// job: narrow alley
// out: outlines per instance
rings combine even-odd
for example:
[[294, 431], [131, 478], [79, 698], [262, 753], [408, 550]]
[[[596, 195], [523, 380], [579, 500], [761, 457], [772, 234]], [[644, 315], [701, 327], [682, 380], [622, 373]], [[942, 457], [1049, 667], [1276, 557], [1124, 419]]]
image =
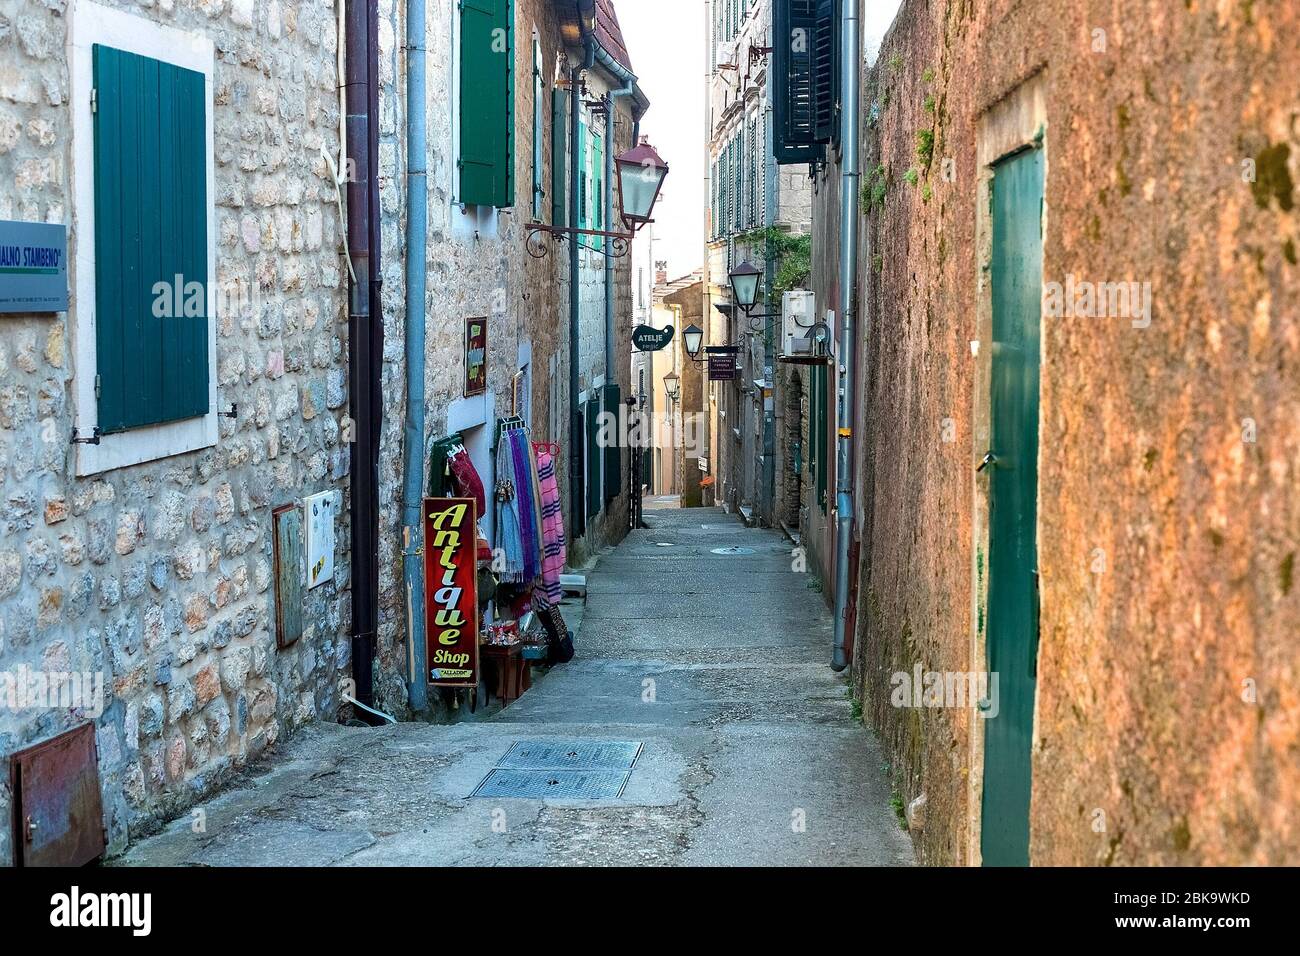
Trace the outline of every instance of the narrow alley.
[[[409, 722], [372, 730], [319, 723], [297, 735], [272, 763], [252, 766], [226, 791], [131, 848], [117, 865], [175, 866], [476, 865], [894, 865], [912, 862], [912, 846], [893, 809], [880, 749], [853, 714], [846, 681], [824, 665], [831, 620], [808, 574], [791, 571], [791, 543], [778, 531], [751, 529], [715, 508], [654, 510], [646, 523], [601, 559], [590, 581], [574, 661], [554, 668], [519, 700], [489, 719], [439, 726]], [[473, 791], [520, 741], [565, 744], [628, 742], [640, 745], [620, 797], [602, 799], [471, 798]]]

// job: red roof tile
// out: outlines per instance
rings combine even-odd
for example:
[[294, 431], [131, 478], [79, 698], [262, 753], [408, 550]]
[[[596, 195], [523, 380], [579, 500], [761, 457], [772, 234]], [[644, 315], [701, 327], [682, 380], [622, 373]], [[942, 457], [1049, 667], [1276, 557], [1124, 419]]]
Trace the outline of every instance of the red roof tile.
[[596, 37], [601, 46], [621, 65], [630, 71], [632, 70], [630, 58], [618, 20], [613, 0], [596, 0]]

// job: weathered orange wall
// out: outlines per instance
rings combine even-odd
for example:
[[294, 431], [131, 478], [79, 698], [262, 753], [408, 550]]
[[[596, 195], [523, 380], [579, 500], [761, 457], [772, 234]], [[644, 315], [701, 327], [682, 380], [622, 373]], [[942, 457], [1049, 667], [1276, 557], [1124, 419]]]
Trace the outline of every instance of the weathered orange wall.
[[[928, 807], [916, 844], [925, 862], [966, 862], [969, 711], [891, 708], [888, 676], [920, 660], [927, 670], [970, 670], [973, 465], [982, 449], [972, 434], [978, 287], [976, 142], [979, 118], [1031, 76], [1042, 75], [1048, 104], [1044, 280], [1150, 281], [1154, 305], [1151, 326], [1140, 330], [1121, 318], [1046, 318], [1043, 327], [1039, 524], [1042, 613], [1030, 844], [1034, 864], [1300, 864], [1300, 585], [1294, 568], [1300, 533], [1300, 240], [1294, 184], [1300, 175], [1300, 8], [1289, 1], [1051, 0], [907, 0], [873, 70], [864, 80], [864, 114], [877, 104], [878, 122], [864, 122], [863, 176], [882, 164], [889, 186], [865, 219], [861, 276], [869, 316], [857, 473], [867, 504], [855, 673], [868, 713], [891, 752], [902, 798], [926, 794]], [[934, 131], [932, 162], [918, 159], [917, 130]], [[823, 223], [838, 190], [820, 188], [814, 218]], [[956, 181], [943, 181], [941, 160], [955, 160]], [[815, 226], [822, 257], [833, 237]], [[944, 419], [950, 419], [956, 441], [943, 441]]]

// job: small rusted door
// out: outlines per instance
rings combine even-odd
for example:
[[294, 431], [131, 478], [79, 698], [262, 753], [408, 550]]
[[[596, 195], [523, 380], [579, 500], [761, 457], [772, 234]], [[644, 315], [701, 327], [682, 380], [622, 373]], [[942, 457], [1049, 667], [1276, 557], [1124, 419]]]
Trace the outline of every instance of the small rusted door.
[[18, 798], [14, 816], [16, 858], [20, 866], [80, 866], [101, 856], [105, 849], [105, 833], [98, 773], [94, 726], [89, 723], [14, 755], [12, 759], [13, 789]]

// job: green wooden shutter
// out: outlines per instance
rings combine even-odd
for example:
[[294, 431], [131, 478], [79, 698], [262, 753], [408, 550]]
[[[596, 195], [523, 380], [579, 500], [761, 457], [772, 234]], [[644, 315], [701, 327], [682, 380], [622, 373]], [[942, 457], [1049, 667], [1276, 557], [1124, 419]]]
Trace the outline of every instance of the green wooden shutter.
[[[619, 495], [621, 488], [621, 459], [622, 449], [617, 441], [604, 449], [604, 501], [611, 501]], [[604, 385], [603, 398], [604, 411], [613, 417], [614, 421], [617, 425], [621, 404], [621, 388], [616, 382]], [[621, 429], [614, 434], [621, 434]]]
[[837, 141], [839, 80], [838, 72], [840, 32], [839, 28], [840, 6], [838, 0], [818, 0], [816, 11], [816, 31], [811, 72], [811, 86], [813, 97], [813, 139], [821, 143]]
[[827, 457], [828, 405], [827, 370], [825, 366], [816, 366], [812, 368], [810, 421], [811, 465], [814, 473], [817, 503], [824, 514], [827, 506], [828, 463]]
[[587, 518], [594, 516], [600, 513], [602, 502], [600, 472], [601, 468], [601, 452], [598, 441], [601, 403], [598, 396], [591, 399], [584, 406], [586, 422], [586, 482]]
[[587, 228], [589, 221], [589, 195], [586, 154], [587, 126], [585, 120], [580, 117], [578, 124], [577, 142], [575, 148], [574, 162], [578, 171], [579, 194], [578, 199], [578, 212], [579, 220], [576, 228]]
[[552, 175], [551, 180], [552, 224], [558, 226], [567, 225], [567, 190], [568, 91], [557, 88], [552, 91], [553, 110], [552, 115]]
[[733, 225], [738, 230], [744, 228], [744, 210], [743, 169], [745, 150], [745, 129], [743, 122], [739, 127], [734, 142], [734, 164], [733, 179], [735, 194], [735, 203]]
[[96, 338], [98, 385], [98, 424], [103, 434], [194, 417], [209, 413], [207, 155], [205, 78], [202, 74], [138, 55], [96, 44], [92, 54], [96, 105], [94, 131]]
[[[593, 229], [604, 230], [604, 164], [603, 141], [602, 137], [593, 137], [592, 144], [592, 162], [594, 187], [592, 220], [594, 224]], [[594, 248], [603, 249], [604, 242], [602, 237], [592, 237]]]
[[514, 180], [514, 38], [511, 0], [461, 0], [460, 43], [460, 198], [464, 204], [504, 207], [513, 206]]
[[816, 138], [817, 110], [814, 83], [814, 58], [817, 40], [817, 11], [819, 0], [774, 0], [772, 72], [773, 98], [774, 156], [778, 164], [794, 164], [811, 162], [821, 156], [822, 149]]
[[540, 43], [534, 31], [533, 42], [533, 86], [534, 102], [532, 131], [533, 139], [532, 184], [532, 202], [531, 213], [534, 220], [540, 219], [545, 192], [543, 177], [544, 81], [542, 67], [542, 57]]

